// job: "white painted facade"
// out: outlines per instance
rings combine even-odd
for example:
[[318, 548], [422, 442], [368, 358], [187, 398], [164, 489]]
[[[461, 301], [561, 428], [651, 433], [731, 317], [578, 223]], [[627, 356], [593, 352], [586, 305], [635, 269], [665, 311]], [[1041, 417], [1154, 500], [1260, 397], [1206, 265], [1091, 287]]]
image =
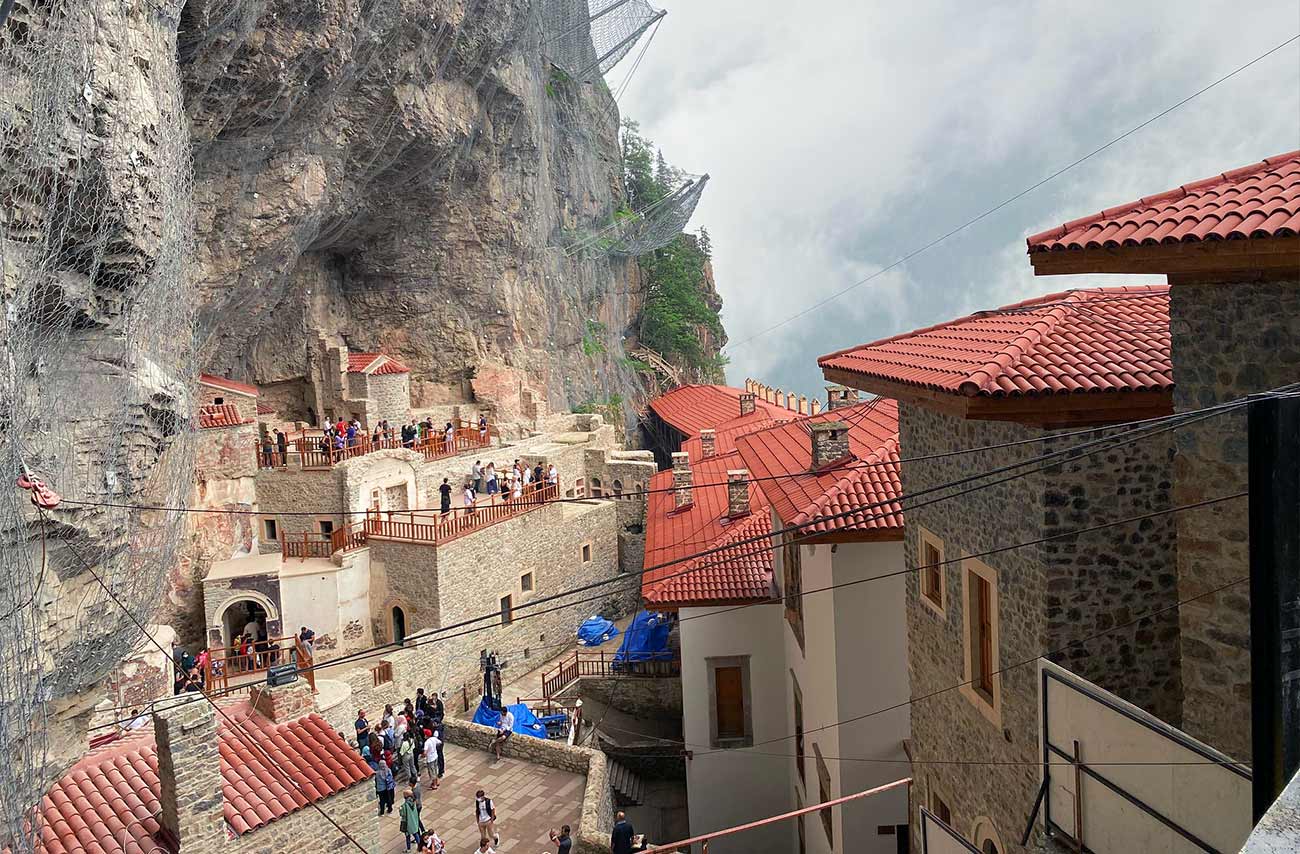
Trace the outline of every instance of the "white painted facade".
[[[683, 608], [681, 625], [684, 737], [694, 755], [687, 763], [691, 834], [703, 834], [820, 802], [822, 769], [827, 777], [826, 797], [836, 798], [909, 776], [911, 770], [902, 745], [911, 733], [907, 706], [841, 727], [831, 725], [909, 699], [903, 575], [868, 581], [904, 569], [903, 542], [800, 545], [804, 592], [845, 584], [831, 591], [804, 596], [804, 644], [801, 648], [779, 602], [742, 608]], [[878, 833], [880, 828], [908, 824], [908, 792], [902, 788], [833, 810], [832, 841], [828, 840], [819, 814], [804, 817], [806, 851], [811, 854], [897, 854], [901, 837]], [[748, 658], [747, 706], [754, 748], [711, 753], [713, 701], [710, 690], [710, 660]], [[796, 822], [791, 821], [710, 842], [711, 853], [784, 854], [798, 850]], [[796, 766], [794, 691], [796, 681], [801, 695], [805, 738], [804, 774], [801, 779]], [[784, 575], [780, 548], [774, 562], [778, 588]], [[839, 761], [841, 757], [890, 760], [886, 762]]]

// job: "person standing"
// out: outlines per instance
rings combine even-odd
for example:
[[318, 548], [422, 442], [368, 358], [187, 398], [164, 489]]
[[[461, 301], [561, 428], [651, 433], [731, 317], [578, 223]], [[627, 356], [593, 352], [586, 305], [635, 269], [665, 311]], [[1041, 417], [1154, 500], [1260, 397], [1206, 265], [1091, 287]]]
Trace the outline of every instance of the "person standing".
[[619, 811], [616, 816], [616, 821], [611, 832], [611, 854], [632, 854], [633, 850], [632, 843], [634, 832], [633, 826], [626, 819], [625, 812]]
[[553, 462], [548, 469], [546, 479], [548, 485], [554, 485], [558, 484], [558, 471]]
[[391, 770], [385, 762], [376, 757], [372, 753], [371, 764], [375, 774], [375, 783], [378, 800], [378, 815], [392, 814], [395, 797], [395, 780]]
[[557, 845], [557, 854], [571, 854], [572, 845], [570, 825], [565, 824], [561, 828], [558, 834], [553, 828], [549, 835], [552, 842]]
[[444, 429], [445, 450], [449, 454], [454, 453], [456, 448], [455, 441], [455, 431], [451, 422], [447, 422]]
[[429, 787], [432, 791], [439, 787], [439, 756], [441, 745], [440, 730], [433, 730], [425, 740], [423, 753], [425, 764], [430, 780]]
[[445, 759], [444, 757], [445, 731], [440, 717], [436, 723], [433, 731], [436, 738], [437, 778], [439, 784], [445, 773]]
[[474, 513], [477, 497], [470, 484], [467, 484], [464, 493], [464, 499], [465, 513]]
[[447, 478], [444, 478], [439, 488], [440, 500], [440, 511], [443, 516], [448, 515], [451, 511], [451, 501], [452, 489]]
[[405, 837], [405, 850], [411, 850], [411, 845], [414, 841], [418, 847], [421, 841], [420, 808], [415, 799], [412, 789], [408, 788], [404, 790], [404, 801], [399, 811], [399, 825]]
[[475, 493], [481, 493], [483, 490], [483, 473], [481, 460], [476, 460], [471, 468], [471, 477], [473, 481], [473, 485]]
[[288, 442], [286, 434], [277, 428], [275, 431], [275, 440], [279, 461], [279, 465], [283, 467], [288, 465]]
[[[499, 845], [499, 836], [496, 831], [495, 823], [498, 818], [492, 800], [486, 796], [484, 789], [478, 789], [475, 796], [475, 818], [483, 845], [485, 847], [490, 839], [493, 845]], [[479, 850], [484, 850], [482, 846]]]
[[498, 483], [496, 471], [494, 463], [490, 461], [487, 465], [485, 469], [487, 492], [490, 498], [498, 493]]

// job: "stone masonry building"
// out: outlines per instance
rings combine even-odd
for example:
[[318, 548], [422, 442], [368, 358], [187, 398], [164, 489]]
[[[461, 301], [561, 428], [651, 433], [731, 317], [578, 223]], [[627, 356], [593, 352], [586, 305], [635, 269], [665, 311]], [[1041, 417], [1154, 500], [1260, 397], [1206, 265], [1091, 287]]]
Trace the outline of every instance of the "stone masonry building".
[[[1070, 275], [1096, 273], [1167, 274], [1169, 286], [1175, 411], [1191, 411], [1293, 383], [1300, 379], [1300, 224], [1295, 199], [1300, 183], [1300, 152], [1290, 152], [1085, 217], [1028, 238], [1029, 257], [1036, 275]], [[1182, 676], [1185, 696], [1182, 726], [1190, 733], [1241, 760], [1251, 756], [1250, 672], [1249, 538], [1246, 501], [1236, 501], [1177, 514]], [[1246, 490], [1247, 479], [1246, 413], [1243, 407], [1178, 430], [1174, 485], [1174, 503], [1186, 504]]]
[[[1034, 661], [1040, 654], [1169, 722], [1180, 720], [1181, 688], [1177, 602], [1175, 521], [1168, 515], [1055, 540], [1062, 533], [1166, 509], [1172, 501], [1173, 438], [1167, 433], [1034, 462], [1041, 456], [1112, 434], [1102, 430], [1064, 437], [1060, 433], [1171, 413], [1167, 290], [1155, 287], [1081, 290], [1057, 294], [821, 357], [827, 379], [899, 399], [899, 424], [906, 533], [908, 654], [911, 696], [926, 698], [911, 705], [913, 802], [931, 809], [982, 851], [1015, 852], [1028, 821], [1039, 783], [1039, 695]], [[962, 487], [943, 488], [980, 472], [1001, 471]], [[1120, 372], [1105, 367], [1117, 361], [1137, 366]], [[920, 839], [916, 811], [912, 812], [912, 838]], [[1001, 763], [965, 767], [961, 760]]]

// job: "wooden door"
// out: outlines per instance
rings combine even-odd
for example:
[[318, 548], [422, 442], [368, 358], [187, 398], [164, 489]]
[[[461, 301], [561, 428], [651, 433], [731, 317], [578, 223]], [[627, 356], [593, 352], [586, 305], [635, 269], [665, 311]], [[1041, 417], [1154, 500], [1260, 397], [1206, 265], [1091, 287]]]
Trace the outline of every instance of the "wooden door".
[[740, 739], [745, 736], [745, 729], [742, 670], [737, 666], [728, 666], [715, 668], [715, 681], [717, 736], [719, 740]]

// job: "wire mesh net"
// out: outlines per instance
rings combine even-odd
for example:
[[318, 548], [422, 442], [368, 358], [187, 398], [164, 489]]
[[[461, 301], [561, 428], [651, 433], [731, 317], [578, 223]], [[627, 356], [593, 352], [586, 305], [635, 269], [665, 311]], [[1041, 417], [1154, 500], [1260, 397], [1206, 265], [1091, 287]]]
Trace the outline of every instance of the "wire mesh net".
[[708, 174], [701, 176], [686, 176], [683, 184], [674, 191], [639, 211], [617, 211], [605, 227], [578, 237], [567, 249], [566, 254], [605, 254], [623, 257], [636, 256], [667, 246], [680, 234], [692, 217], [709, 179]]
[[625, 58], [648, 28], [664, 15], [644, 0], [543, 0], [542, 10], [543, 28], [542, 54], [553, 64], [575, 80], [589, 81], [605, 74]]
[[[88, 690], [142, 640], [131, 617], [145, 621], [156, 605], [184, 535], [182, 512], [145, 509], [150, 506], [184, 507], [192, 480], [194, 348], [191, 292], [192, 180], [175, 50], [181, 0], [19, 0], [0, 34], [0, 140], [0, 266], [4, 306], [0, 318], [0, 415], [7, 432], [0, 450], [5, 485], [0, 486], [0, 726], [14, 760], [0, 765], [0, 843], [27, 852], [40, 828], [31, 811], [72, 745], [50, 741], [69, 717], [89, 705]], [[63, 497], [62, 504], [41, 514], [14, 480], [21, 475], [38, 478]], [[129, 614], [94, 579], [98, 575]]]

